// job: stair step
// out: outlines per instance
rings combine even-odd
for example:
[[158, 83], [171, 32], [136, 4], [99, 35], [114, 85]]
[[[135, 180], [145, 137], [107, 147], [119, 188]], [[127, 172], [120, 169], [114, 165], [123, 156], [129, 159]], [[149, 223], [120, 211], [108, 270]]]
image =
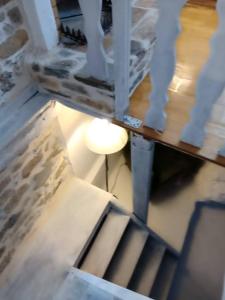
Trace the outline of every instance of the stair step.
[[127, 287], [133, 274], [142, 252], [148, 237], [148, 232], [143, 230], [134, 223], [130, 223], [124, 235], [112, 260], [106, 273], [105, 279], [123, 287]]
[[102, 279], [93, 275], [82, 271], [78, 269], [72, 268], [63, 283], [57, 291], [57, 294], [54, 300], [95, 300], [152, 300], [149, 298], [144, 296], [109, 282]]
[[94, 275], [99, 277], [103, 277], [112, 258], [114, 254], [126, 228], [130, 220], [130, 216], [123, 215], [111, 210], [103, 224], [93, 243], [90, 248], [88, 253], [81, 265], [79, 268]]
[[162, 300], [166, 300], [168, 296], [168, 295], [172, 282], [176, 268], [177, 264], [177, 257], [172, 254], [168, 252], [165, 253], [165, 254], [162, 262], [157, 276], [154, 284], [151, 291], [150, 295], [153, 299]]
[[141, 257], [139, 261], [136, 269], [129, 285], [129, 289], [144, 295], [149, 296], [149, 295], [154, 283], [165, 253], [166, 249], [166, 247], [162, 244], [156, 241], [151, 238], [149, 238], [146, 244]]

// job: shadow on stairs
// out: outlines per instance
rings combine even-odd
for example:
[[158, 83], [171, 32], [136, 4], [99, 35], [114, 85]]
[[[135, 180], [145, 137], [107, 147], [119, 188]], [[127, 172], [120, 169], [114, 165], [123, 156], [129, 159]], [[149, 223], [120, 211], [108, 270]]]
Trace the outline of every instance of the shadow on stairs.
[[163, 300], [167, 298], [178, 260], [178, 253], [173, 249], [164, 241], [135, 217], [127, 213], [111, 203], [99, 223], [94, 232], [88, 241], [83, 251], [75, 263], [75, 267], [110, 282], [151, 298]]

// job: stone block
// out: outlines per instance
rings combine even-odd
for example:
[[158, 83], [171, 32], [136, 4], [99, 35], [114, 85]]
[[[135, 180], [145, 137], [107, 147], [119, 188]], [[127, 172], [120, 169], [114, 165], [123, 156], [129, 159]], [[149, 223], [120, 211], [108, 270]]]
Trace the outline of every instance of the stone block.
[[81, 96], [77, 96], [79, 97], [76, 97], [76, 102], [81, 104], [88, 105], [86, 106], [91, 107], [99, 111], [102, 111], [108, 113], [112, 113], [112, 108], [107, 103], [103, 102], [96, 102], [89, 98]]
[[13, 214], [8, 220], [5, 224], [3, 230], [4, 231], [6, 231], [10, 229], [16, 224], [19, 219], [20, 215], [20, 213], [15, 213], [17, 214]]
[[88, 96], [89, 94], [86, 88], [84, 87], [86, 86], [82, 86], [79, 84], [68, 82], [64, 81], [66, 82], [62, 82], [62, 86], [65, 87], [65, 88], [75, 92], [79, 94]]
[[1, 7], [5, 5], [12, 0], [0, 0], [0, 7]]
[[25, 178], [29, 177], [29, 176], [37, 164], [42, 160], [43, 156], [41, 153], [39, 153], [36, 155], [28, 162], [27, 163], [24, 167], [22, 171], [22, 175], [24, 179]]
[[22, 24], [23, 23], [23, 19], [19, 9], [18, 7], [15, 7], [11, 9], [8, 12], [8, 16], [12, 23], [18, 24]]
[[62, 79], [68, 79], [70, 74], [71, 73], [67, 70], [58, 68], [54, 68], [50, 66], [46, 67], [44, 67], [44, 74], [48, 76], [51, 76], [56, 77]]
[[108, 82], [99, 80], [95, 78], [91, 77], [83, 77], [76, 75], [74, 75], [74, 78], [78, 81], [90, 86], [95, 87], [101, 89], [109, 90], [110, 91], [114, 91], [114, 86], [109, 84]]
[[28, 40], [28, 36], [26, 31], [22, 29], [20, 29], [16, 31], [14, 35], [11, 36], [2, 43], [0, 45], [0, 59], [5, 59], [11, 56], [17, 52], [19, 50], [26, 44]]
[[14, 249], [12, 250], [11, 250], [4, 256], [0, 262], [0, 274], [1, 274], [10, 262], [13, 255], [15, 251]]
[[31, 67], [34, 72], [39, 72], [40, 71], [40, 67], [37, 63], [33, 63]]
[[0, 242], [6, 234], [8, 230], [9, 230], [16, 224], [19, 219], [20, 215], [20, 213], [18, 213], [11, 215], [11, 216], [6, 222], [4, 225], [4, 226], [0, 233]]
[[10, 200], [13, 195], [13, 191], [10, 187], [9, 189], [6, 189], [0, 196], [0, 205], [4, 205], [2, 204], [6, 203]]
[[19, 203], [20, 198], [19, 200], [15, 194], [13, 194], [10, 198], [5, 207], [4, 208], [5, 212], [8, 214], [13, 211], [20, 202]]
[[6, 247], [5, 249], [5, 247], [1, 247], [0, 250], [0, 259], [2, 257], [5, 252]]
[[46, 161], [46, 163], [49, 163], [50, 160], [54, 158], [63, 151], [63, 148], [59, 145], [56, 143], [52, 146], [52, 150], [49, 155]]
[[0, 193], [7, 187], [11, 180], [9, 176], [6, 177], [0, 181]]
[[[0, 89], [2, 92], [4, 94], [8, 92], [13, 89], [15, 85], [13, 76], [12, 72], [5, 71], [0, 74]], [[1, 44], [0, 46], [1, 48]]]
[[29, 190], [29, 186], [28, 184], [24, 184], [18, 188], [12, 196], [4, 208], [7, 213], [9, 213], [13, 211], [17, 205], [18, 205], [22, 202], [22, 198], [25, 193]]
[[64, 160], [66, 159], [63, 159], [62, 163], [60, 165], [57, 170], [55, 174], [55, 179], [58, 179], [61, 175], [64, 170], [68, 164], [69, 163]]
[[47, 88], [49, 88], [55, 90], [59, 90], [59, 82], [58, 84], [57, 80], [51, 79], [47, 77], [39, 76], [37, 76], [37, 79], [39, 83], [43, 85]]
[[52, 164], [51, 162], [47, 162], [45, 166], [42, 171], [35, 175], [34, 178], [35, 185], [34, 189], [37, 189], [43, 186], [44, 185], [51, 174], [52, 170]]

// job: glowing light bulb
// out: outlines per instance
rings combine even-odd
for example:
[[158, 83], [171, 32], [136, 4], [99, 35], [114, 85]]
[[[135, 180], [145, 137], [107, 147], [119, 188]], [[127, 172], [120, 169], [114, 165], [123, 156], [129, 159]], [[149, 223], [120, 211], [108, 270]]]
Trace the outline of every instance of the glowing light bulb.
[[110, 154], [115, 153], [121, 150], [126, 144], [128, 140], [128, 135], [125, 129], [113, 124], [107, 120], [105, 119], [97, 119], [97, 118], [92, 121], [88, 127], [86, 134], [86, 144], [89, 149], [93, 152], [99, 154]]

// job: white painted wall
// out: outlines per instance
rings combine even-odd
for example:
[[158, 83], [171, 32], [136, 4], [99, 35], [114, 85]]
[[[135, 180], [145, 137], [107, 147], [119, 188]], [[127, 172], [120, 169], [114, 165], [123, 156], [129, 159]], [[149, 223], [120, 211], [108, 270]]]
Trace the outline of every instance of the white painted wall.
[[[86, 147], [85, 140], [85, 131], [88, 125], [93, 119], [92, 117], [67, 107], [57, 102], [56, 103], [56, 111], [62, 131], [66, 141], [70, 160], [73, 166], [73, 169], [76, 176], [100, 188], [104, 189], [106, 188], [105, 181], [105, 156], [95, 154]], [[119, 197], [126, 198], [128, 192], [130, 200], [131, 190], [124, 189], [123, 182], [127, 178], [124, 178], [123, 173], [126, 169], [124, 156], [122, 151], [109, 156], [109, 183], [110, 191], [112, 188], [112, 193]]]
[[67, 144], [69, 155], [70, 160], [73, 166], [74, 171], [75, 175], [92, 183], [95, 179], [104, 162], [104, 156], [95, 154], [89, 150], [86, 146], [85, 141], [85, 131], [88, 125], [93, 119], [93, 118], [87, 115], [77, 111], [69, 108], [57, 102], [56, 105], [56, 110], [61, 128]]

